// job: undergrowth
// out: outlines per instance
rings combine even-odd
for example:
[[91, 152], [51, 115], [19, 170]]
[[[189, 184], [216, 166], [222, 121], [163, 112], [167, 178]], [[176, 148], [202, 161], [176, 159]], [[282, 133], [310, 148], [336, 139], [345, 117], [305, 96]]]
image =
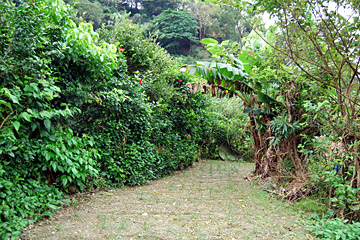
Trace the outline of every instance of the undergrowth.
[[306, 222], [308, 222], [307, 230], [308, 230], [316, 237], [320, 239], [324, 239], [339, 240], [337, 239], [346, 240], [360, 240], [360, 222], [351, 221], [347, 219], [335, 218], [331, 218], [334, 214], [333, 210], [329, 210], [327, 214], [326, 214], [321, 218], [316, 214], [311, 214], [310, 219]]

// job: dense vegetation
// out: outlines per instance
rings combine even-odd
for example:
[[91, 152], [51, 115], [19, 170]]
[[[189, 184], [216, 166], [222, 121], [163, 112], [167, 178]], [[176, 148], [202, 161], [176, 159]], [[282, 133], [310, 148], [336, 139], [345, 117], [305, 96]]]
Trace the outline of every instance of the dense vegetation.
[[311, 229], [316, 236], [334, 239], [358, 239], [360, 229], [356, 227], [360, 218], [360, 180], [358, 120], [359, 106], [358, 102], [359, 92], [359, 57], [356, 49], [359, 39], [358, 25], [359, 11], [357, 2], [349, 1], [281, 1], [256, 1], [251, 3], [236, 1], [220, 1], [224, 5], [231, 6], [239, 10], [239, 16], [248, 11], [261, 13], [267, 11], [277, 18], [278, 22], [266, 31], [254, 21], [253, 31], [246, 40], [245, 47], [239, 50], [225, 41], [221, 43], [213, 39], [202, 39], [217, 62], [199, 62], [190, 68], [189, 73], [205, 77], [217, 92], [213, 91], [214, 96], [231, 96], [236, 95], [244, 100], [244, 113], [248, 113], [250, 118], [249, 125], [254, 144], [255, 178], [270, 182], [271, 192], [291, 201], [296, 201], [308, 195], [315, 195], [323, 209], [322, 216], [315, 216], [315, 227]]
[[[244, 159], [254, 159], [255, 165], [254, 178], [270, 183], [267, 191], [291, 201], [297, 201], [306, 196], [316, 196], [314, 223], [310, 230], [320, 237], [338, 239], [355, 239], [359, 234], [360, 186], [358, 102], [359, 91], [358, 54], [356, 49], [359, 39], [358, 24], [359, 12], [356, 1], [333, 1], [333, 8], [325, 1], [253, 1], [249, 3], [237, 1], [217, 1], [221, 4], [186, 1], [127, 1], [101, 0], [97, 1], [81, 0], [74, 8], [60, 0], [0, 2], [0, 234], [3, 239], [18, 236], [27, 224], [52, 214], [68, 201], [64, 199], [64, 193], [140, 184], [166, 175], [190, 165], [201, 156], [218, 158], [218, 147], [224, 145]], [[255, 14], [267, 11], [279, 20], [267, 30]], [[208, 88], [211, 95], [194, 94], [189, 91], [189, 84], [194, 82]], [[180, 56], [184, 62], [195, 64], [184, 73], [179, 72], [182, 63], [173, 59]], [[351, 13], [346, 16], [338, 10], [344, 5]]]
[[0, 151], [1, 157], [0, 172], [1, 206], [0, 210], [2, 238], [16, 237], [27, 224], [49, 215], [66, 203], [63, 192], [90, 190], [109, 186], [136, 185], [161, 177], [192, 164], [197, 158], [197, 150], [207, 136], [211, 125], [207, 123], [205, 109], [208, 104], [207, 96], [189, 94], [186, 85], [190, 80], [188, 76], [180, 74], [178, 65], [170, 59], [169, 55], [152, 40], [145, 39], [139, 28], [127, 19], [110, 29], [102, 28], [95, 33], [91, 25], [73, 17], [72, 9], [61, 1], [50, 1], [30, 2], [16, 6], [7, 1], [0, 4], [0, 77], [1, 93], [0, 106]]
[[[123, 21], [123, 15], [128, 14], [134, 23], [139, 25], [147, 36], [156, 39], [158, 43], [174, 56], [181, 57], [184, 62], [189, 64], [194, 62], [199, 59], [209, 58], [210, 56], [202, 47], [200, 40], [207, 37], [211, 37], [217, 39], [218, 41], [229, 40], [233, 42], [242, 42], [242, 38], [246, 36], [250, 33], [251, 29], [247, 23], [238, 15], [235, 9], [226, 6], [222, 7], [212, 3], [195, 2], [191, 0], [181, 1], [177, 0], [167, 1], [155, 1], [151, 0], [141, 1], [124, 1], [102, 0], [64, 0], [70, 4], [75, 4], [77, 16], [87, 21], [92, 22], [95, 30], [104, 25], [110, 28], [115, 24]], [[246, 19], [250, 20], [253, 14], [246, 14]]]

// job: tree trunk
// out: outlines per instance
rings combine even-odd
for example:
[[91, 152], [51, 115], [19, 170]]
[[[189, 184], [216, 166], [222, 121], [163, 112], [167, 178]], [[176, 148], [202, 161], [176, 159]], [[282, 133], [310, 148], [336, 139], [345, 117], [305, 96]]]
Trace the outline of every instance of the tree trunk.
[[262, 155], [261, 152], [261, 142], [258, 134], [256, 130], [256, 126], [253, 113], [249, 113], [250, 121], [250, 127], [251, 135], [253, 136], [254, 144], [254, 156], [255, 168], [254, 172], [257, 176], [261, 171], [261, 161], [263, 153]]

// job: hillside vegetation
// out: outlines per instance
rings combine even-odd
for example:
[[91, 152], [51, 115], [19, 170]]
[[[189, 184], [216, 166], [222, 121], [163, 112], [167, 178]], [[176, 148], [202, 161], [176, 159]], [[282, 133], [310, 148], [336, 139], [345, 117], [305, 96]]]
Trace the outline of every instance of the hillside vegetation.
[[[122, 1], [102, 0], [96, 1], [80, 0], [73, 7], [60, 0], [0, 2], [0, 234], [3, 239], [16, 238], [28, 224], [50, 216], [69, 202], [65, 196], [71, 193], [143, 184], [189, 166], [202, 157], [217, 158], [227, 151], [237, 160], [252, 160], [255, 164], [254, 172], [247, 180], [257, 180], [265, 191], [292, 203], [299, 202], [299, 208], [311, 212], [310, 230], [318, 237], [334, 239], [358, 239], [360, 214], [359, 105], [359, 16], [358, 1], [332, 1], [333, 6], [326, 1], [206, 1], [202, 2], [182, 1]], [[267, 29], [259, 17], [266, 11], [278, 20]], [[186, 66], [180, 71], [185, 62], [193, 65]]]

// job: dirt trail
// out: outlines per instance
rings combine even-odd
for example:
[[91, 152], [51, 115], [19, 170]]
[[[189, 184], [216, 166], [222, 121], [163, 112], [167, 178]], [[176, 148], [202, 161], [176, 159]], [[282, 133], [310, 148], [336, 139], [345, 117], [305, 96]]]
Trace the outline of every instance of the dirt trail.
[[177, 172], [167, 178], [153, 181], [147, 185], [138, 187], [125, 187], [125, 189], [107, 192], [100, 192], [93, 195], [90, 201], [70, 208], [65, 209], [49, 222], [42, 222], [33, 226], [31, 230], [24, 233], [22, 238], [29, 239], [272, 239], [306, 239], [306, 232], [299, 218], [279, 201], [271, 198], [250, 183], [243, 179], [253, 168], [252, 164], [237, 163], [233, 162], [202, 161], [183, 171]]

